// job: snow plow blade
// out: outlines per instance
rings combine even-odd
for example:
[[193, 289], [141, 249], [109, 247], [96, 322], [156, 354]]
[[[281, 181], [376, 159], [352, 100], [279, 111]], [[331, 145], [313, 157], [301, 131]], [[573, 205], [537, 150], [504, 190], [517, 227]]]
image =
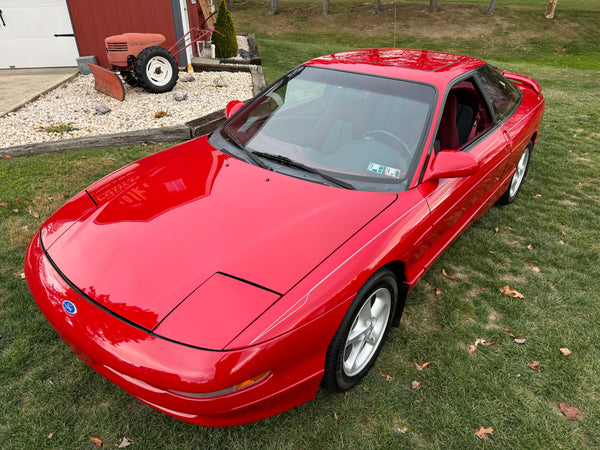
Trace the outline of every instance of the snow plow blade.
[[87, 63], [93, 73], [95, 81], [95, 89], [102, 93], [124, 102], [125, 94], [124, 86], [118, 75], [112, 71], [91, 63]]

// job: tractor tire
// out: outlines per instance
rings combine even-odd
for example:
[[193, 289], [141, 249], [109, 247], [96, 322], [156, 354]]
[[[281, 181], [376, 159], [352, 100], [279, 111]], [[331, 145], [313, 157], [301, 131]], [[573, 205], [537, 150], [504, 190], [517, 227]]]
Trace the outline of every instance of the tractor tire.
[[153, 93], [163, 93], [172, 90], [178, 79], [178, 67], [175, 58], [169, 51], [162, 47], [158, 46], [151, 46], [141, 51], [138, 56], [134, 68], [135, 75], [141, 86]]

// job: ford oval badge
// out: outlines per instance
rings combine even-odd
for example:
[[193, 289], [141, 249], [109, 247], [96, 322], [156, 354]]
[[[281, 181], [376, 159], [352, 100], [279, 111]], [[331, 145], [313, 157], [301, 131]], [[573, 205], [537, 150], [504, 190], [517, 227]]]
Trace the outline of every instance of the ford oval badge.
[[62, 302], [62, 306], [65, 312], [71, 315], [75, 315], [77, 313], [77, 309], [74, 303], [68, 300], [66, 300]]

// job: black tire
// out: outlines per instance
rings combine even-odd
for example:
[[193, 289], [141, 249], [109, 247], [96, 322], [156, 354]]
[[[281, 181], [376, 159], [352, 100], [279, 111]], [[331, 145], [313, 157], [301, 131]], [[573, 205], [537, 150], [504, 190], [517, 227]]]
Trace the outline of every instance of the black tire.
[[357, 293], [328, 348], [326, 355], [325, 368], [322, 385], [334, 392], [342, 392], [350, 389], [358, 384], [371, 368], [380, 352], [393, 317], [397, 303], [398, 291], [396, 278], [389, 269], [381, 269], [370, 278]]
[[527, 174], [531, 156], [532, 149], [533, 147], [531, 141], [525, 149], [516, 167], [516, 170], [505, 193], [499, 199], [497, 203], [501, 205], [506, 205], [511, 203], [514, 201], [518, 194], [525, 178]]
[[135, 73], [133, 69], [129, 70], [121, 70], [120, 73], [122, 77], [126, 84], [133, 87], [137, 86], [139, 84], [138, 80], [135, 75]]
[[134, 68], [135, 76], [139, 81], [140, 85], [150, 92], [157, 93], [163, 93], [172, 90], [178, 79], [178, 67], [175, 58], [169, 51], [162, 47], [158, 46], [151, 46], [141, 51], [138, 56]]

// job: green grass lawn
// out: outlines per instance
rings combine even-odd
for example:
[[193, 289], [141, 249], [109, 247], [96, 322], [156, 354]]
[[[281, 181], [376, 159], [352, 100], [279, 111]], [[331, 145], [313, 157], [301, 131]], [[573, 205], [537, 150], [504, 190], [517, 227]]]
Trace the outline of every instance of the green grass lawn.
[[[131, 448], [481, 448], [599, 448], [600, 444], [600, 156], [596, 146], [600, 138], [600, 105], [597, 92], [600, 81], [600, 44], [592, 25], [600, 23], [597, 2], [578, 0], [576, 9], [559, 2], [556, 23], [543, 19], [545, 0], [528, 7], [524, 1], [499, 2], [496, 19], [473, 15], [464, 24], [458, 11], [485, 10], [487, 2], [467, 6], [441, 1], [445, 16], [434, 17], [440, 34], [423, 35], [424, 20], [408, 17], [409, 11], [428, 17], [425, 0], [417, 4], [398, 3], [398, 9], [406, 7], [403, 27], [397, 29], [397, 44], [466, 53], [492, 60], [500, 68], [531, 75], [542, 84], [547, 103], [546, 115], [524, 187], [513, 205], [492, 208], [451, 246], [410, 293], [400, 328], [393, 329], [376, 365], [360, 386], [343, 396], [321, 390], [314, 400], [282, 414], [254, 424], [228, 428], [204, 428], [177, 421], [142, 404], [88, 368], [61, 341], [34, 304], [21, 272], [25, 247], [39, 225], [68, 198], [102, 175], [162, 147], [150, 146], [78, 151], [0, 160], [0, 448], [96, 448], [90, 437], [100, 438], [109, 449], [124, 435], [136, 442]], [[278, 17], [265, 16], [267, 5], [250, 0], [239, 6], [233, 1], [237, 32], [255, 32], [266, 73], [271, 81], [291, 67], [312, 56], [346, 48], [391, 44], [389, 31], [374, 25], [388, 19], [368, 16], [369, 3], [332, 2], [332, 13], [325, 19], [319, 13], [320, 3], [281, 2], [284, 13]], [[579, 408], [581, 419], [570, 421], [558, 409], [561, 403]], [[492, 428], [491, 443], [479, 439], [474, 433], [479, 427]], [[519, 291], [525, 299], [511, 298], [500, 293], [504, 285]], [[479, 345], [472, 354], [468, 348], [481, 338], [492, 345]], [[461, 23], [476, 34], [459, 33]], [[420, 372], [414, 363], [432, 363]], [[421, 389], [411, 390], [412, 381], [419, 381]], [[527, 340], [519, 345], [509, 334]], [[560, 348], [570, 349], [570, 355], [562, 355]], [[538, 371], [529, 367], [538, 361]]]

